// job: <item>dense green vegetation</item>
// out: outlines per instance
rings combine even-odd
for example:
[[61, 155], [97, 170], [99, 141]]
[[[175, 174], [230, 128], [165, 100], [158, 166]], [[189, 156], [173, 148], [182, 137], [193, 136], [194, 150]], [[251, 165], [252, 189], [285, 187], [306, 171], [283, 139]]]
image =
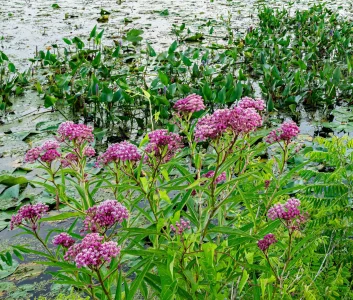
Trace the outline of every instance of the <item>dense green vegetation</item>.
[[[0, 176], [2, 212], [0, 225], [5, 229], [11, 216], [10, 227], [36, 242], [36, 247], [26, 242], [12, 245], [0, 253], [0, 279], [13, 273], [20, 261], [34, 256], [38, 264], [47, 266], [54, 284], [72, 287], [71, 295], [59, 294], [58, 299], [232, 299], [349, 299], [353, 298], [352, 253], [353, 139], [348, 135], [320, 137], [304, 142], [296, 122], [286, 120], [276, 129], [268, 128], [273, 110], [292, 114], [294, 120], [300, 109], [310, 110], [327, 108], [334, 118], [321, 125], [336, 130], [351, 130], [352, 62], [351, 40], [353, 24], [321, 4], [304, 11], [275, 10], [267, 7], [260, 9], [258, 26], [249, 28], [244, 36], [235, 36], [227, 19], [217, 33], [226, 34], [223, 40], [215, 42], [215, 22], [208, 21], [194, 33], [184, 25], [174, 27], [175, 41], [164, 51], [158, 52], [142, 39], [143, 30], [131, 29], [112, 47], [103, 44], [104, 31], [94, 27], [87, 40], [76, 37], [64, 40], [65, 47], [54, 45], [45, 51], [38, 51], [32, 60], [32, 72], [20, 73], [0, 50], [0, 109], [6, 112], [14, 95], [20, 95], [31, 85], [39, 94], [45, 107], [58, 111], [70, 121], [44, 129], [54, 138], [30, 149], [24, 157], [25, 166], [12, 174]], [[108, 145], [103, 153], [96, 154], [97, 144], [108, 127], [114, 131], [121, 124], [138, 131], [138, 143], [127, 141]], [[26, 194], [27, 188], [41, 188], [44, 194], [39, 200]], [[264, 100], [248, 98], [261, 94]], [[102, 19], [110, 13], [102, 10]]]

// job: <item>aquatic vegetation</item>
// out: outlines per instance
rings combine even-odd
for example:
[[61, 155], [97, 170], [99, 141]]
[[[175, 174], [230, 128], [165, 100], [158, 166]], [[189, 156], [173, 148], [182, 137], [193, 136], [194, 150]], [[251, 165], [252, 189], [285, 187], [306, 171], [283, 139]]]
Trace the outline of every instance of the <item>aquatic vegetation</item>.
[[[182, 36], [187, 30], [184, 23], [178, 30], [174, 30], [177, 38], [166, 51], [158, 53], [148, 44], [142, 45], [141, 30], [131, 29], [115, 47], [102, 47], [103, 30], [98, 32], [96, 26], [92, 31], [87, 46], [80, 38], [64, 39], [68, 47], [55, 53], [39, 51], [38, 55], [31, 61], [51, 70], [44, 81], [37, 84], [38, 92], [43, 95], [46, 106], [59, 108], [69, 106], [74, 113], [84, 115], [87, 120], [93, 119], [96, 126], [106, 126], [135, 118], [140, 128], [146, 127], [141, 118], [141, 114], [158, 116], [158, 120], [164, 124], [170, 120], [170, 107], [174, 106], [184, 112], [202, 108], [197, 106], [197, 95], [202, 97], [211, 110], [230, 106], [244, 96], [252, 96], [256, 87], [260, 87], [266, 105], [248, 99], [239, 107], [263, 110], [266, 106], [268, 110], [289, 108], [295, 114], [298, 105], [310, 106], [325, 105], [329, 106], [337, 102], [350, 101], [352, 93], [349, 80], [352, 69], [349, 51], [341, 51], [348, 47], [351, 41], [351, 23], [343, 19], [323, 5], [314, 5], [309, 10], [296, 11], [293, 17], [288, 10], [276, 10], [266, 7], [261, 8], [258, 15], [260, 21], [258, 26], [248, 30], [245, 36], [228, 35], [226, 45], [212, 43], [205, 40], [204, 44], [196, 45], [189, 44], [190, 40]], [[172, 104], [177, 97], [185, 99], [177, 104]], [[197, 94], [189, 99], [184, 97], [192, 93]], [[149, 92], [148, 100], [144, 91]]]
[[21, 73], [17, 70], [15, 65], [12, 63], [4, 52], [0, 50], [0, 111], [6, 111], [7, 107], [11, 106], [12, 104], [10, 100], [10, 96], [15, 95], [20, 95], [24, 92], [24, 88], [28, 83], [28, 72]]
[[244, 72], [249, 73], [250, 77], [258, 78], [260, 87], [263, 95], [267, 101], [267, 107], [271, 109], [275, 106], [279, 108], [290, 106], [293, 112], [300, 103], [306, 106], [316, 106], [322, 104], [331, 105], [340, 101], [350, 102], [352, 98], [352, 92], [350, 86], [350, 80], [352, 69], [351, 51], [349, 47], [351, 40], [351, 20], [346, 20], [337, 13], [329, 9], [322, 4], [311, 6], [308, 10], [297, 10], [292, 16], [289, 9], [274, 9], [264, 6], [259, 13], [259, 26], [252, 28], [247, 33], [245, 37], [236, 42], [239, 50], [239, 54], [247, 65], [243, 67]]
[[[343, 216], [345, 226], [334, 221], [323, 223], [321, 217], [350, 211], [346, 185], [340, 180], [344, 177], [351, 182], [347, 159], [350, 152], [343, 152], [343, 147], [353, 147], [349, 138], [320, 139], [321, 146], [316, 149], [309, 147], [299, 150], [297, 139], [300, 130], [294, 122], [288, 120], [269, 134], [277, 137], [275, 143], [270, 145], [265, 141], [268, 131], [258, 130], [262, 123], [261, 110], [265, 107], [262, 100], [245, 98], [231, 108], [219, 110], [205, 116], [197, 116], [199, 110], [203, 110], [202, 99], [193, 95], [182, 99], [175, 108], [174, 121], [178, 132], [161, 129], [149, 131], [139, 145], [123, 142], [112, 145], [96, 158], [82, 155], [92, 142], [91, 128], [83, 124], [65, 123], [59, 127], [56, 139], [61, 142], [46, 142], [42, 148], [58, 150], [62, 157], [76, 154], [70, 165], [62, 165], [59, 160], [41, 165], [47, 174], [31, 184], [43, 186], [58, 202], [57, 211], [46, 216], [47, 209], [32, 210], [37, 214], [23, 215], [23, 211], [35, 206], [23, 206], [13, 218], [24, 232], [38, 239], [44, 249], [35, 251], [26, 246], [14, 246], [17, 252], [41, 254], [45, 260], [39, 263], [59, 268], [53, 274], [56, 282], [70, 284], [94, 299], [134, 299], [138, 294], [147, 299], [164, 299], [164, 295], [170, 295], [168, 299], [188, 299], [198, 297], [229, 298], [232, 293], [245, 298], [262, 298], [301, 297], [308, 294], [320, 296], [335, 292], [337, 296], [349, 294], [350, 278], [347, 274], [350, 265], [342, 266], [351, 254], [333, 257], [335, 249], [351, 248], [350, 236], [351, 212]], [[56, 220], [69, 220], [71, 226], [48, 232], [44, 238], [39, 233], [44, 224]], [[317, 168], [323, 159], [336, 169], [328, 174]], [[334, 268], [345, 277], [338, 289], [332, 276]], [[99, 191], [115, 196], [106, 201], [97, 199]], [[332, 208], [327, 200], [332, 198], [333, 192], [340, 197]], [[322, 284], [328, 277], [332, 285]], [[56, 245], [55, 252], [50, 244]]]

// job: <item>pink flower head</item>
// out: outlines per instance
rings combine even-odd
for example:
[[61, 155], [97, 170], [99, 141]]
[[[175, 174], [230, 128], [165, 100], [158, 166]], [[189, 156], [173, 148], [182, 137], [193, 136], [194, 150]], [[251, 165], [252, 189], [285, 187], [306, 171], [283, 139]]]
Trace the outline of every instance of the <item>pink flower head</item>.
[[194, 94], [192, 94], [183, 99], [178, 100], [175, 104], [174, 107], [175, 110], [182, 113], [192, 113], [205, 109], [205, 106], [203, 100], [201, 96]]
[[58, 235], [54, 236], [53, 241], [52, 239], [53, 244], [57, 246], [60, 245], [65, 248], [68, 248], [72, 246], [75, 242], [75, 240], [68, 234], [63, 232]]
[[66, 121], [59, 126], [58, 131], [58, 140], [62, 142], [66, 140], [71, 141], [73, 141], [78, 144], [82, 144], [86, 142], [92, 142], [94, 138], [93, 133], [93, 129], [91, 126], [87, 126], [83, 124], [75, 124], [74, 122], [70, 121]]
[[272, 207], [268, 210], [267, 216], [271, 219], [273, 220], [277, 219], [290, 220], [294, 219], [300, 215], [300, 212], [298, 208], [300, 205], [300, 200], [299, 200], [295, 198], [290, 198], [284, 205], [280, 204], [277, 204]]
[[60, 147], [60, 143], [58, 141], [52, 140], [47, 140], [49, 141], [44, 142], [41, 147], [42, 150], [46, 151], [54, 149], [58, 149]]
[[281, 140], [289, 141], [295, 137], [299, 134], [300, 130], [296, 123], [293, 121], [287, 121], [289, 122], [285, 122], [281, 125], [281, 129], [282, 133], [280, 136]]
[[27, 151], [27, 152], [24, 159], [25, 162], [32, 163], [36, 162], [40, 157], [42, 151], [40, 147], [36, 147]]
[[232, 109], [224, 109], [216, 110], [212, 115], [201, 118], [197, 123], [195, 133], [195, 137], [197, 141], [203, 141], [207, 139], [216, 139], [220, 136], [227, 131], [232, 132], [237, 135], [242, 134], [246, 134], [254, 130], [258, 127], [262, 125], [262, 118], [259, 114], [254, 108], [249, 108], [235, 107]]
[[49, 149], [42, 155], [40, 159], [44, 162], [49, 163], [53, 162], [55, 159], [60, 158], [61, 155], [60, 154], [56, 149]]
[[98, 164], [106, 165], [110, 163], [110, 162], [114, 162], [118, 163], [120, 161], [124, 162], [125, 161], [138, 161], [142, 158], [138, 151], [138, 148], [134, 145], [126, 141], [123, 141], [123, 142], [110, 145], [106, 151], [98, 157]]
[[68, 153], [61, 161], [61, 163], [64, 168], [67, 167], [71, 166], [72, 167], [78, 162], [78, 158], [76, 154], [72, 153]]
[[57, 149], [61, 146], [60, 145], [57, 141], [52, 141], [51, 140], [44, 142], [40, 147], [36, 147], [31, 149], [26, 153], [24, 161], [26, 162], [33, 163], [39, 160], [46, 163], [50, 163], [49, 164], [61, 156]]
[[110, 262], [112, 258], [118, 256], [121, 249], [116, 242], [111, 241], [107, 242], [102, 242], [104, 238], [97, 233], [91, 233], [86, 235], [80, 243], [72, 245], [65, 254], [64, 259], [68, 261], [69, 260], [73, 260], [76, 264], [77, 268], [86, 267], [97, 269], [102, 266], [106, 262]]
[[244, 97], [239, 101], [238, 106], [245, 109], [248, 108], [253, 108], [259, 111], [263, 111], [265, 108], [265, 104], [264, 100], [260, 99], [259, 98], [255, 99], [248, 97]]
[[176, 228], [172, 225], [170, 225], [171, 231], [175, 232], [177, 235], [181, 235], [186, 229], [190, 229], [191, 228], [190, 223], [190, 221], [187, 221], [183, 219], [180, 219], [180, 223], [178, 222], [176, 222]]
[[260, 249], [260, 250], [265, 251], [269, 248], [269, 246], [277, 242], [277, 241], [274, 235], [272, 234], [266, 234], [263, 239], [258, 241], [258, 243], [257, 244]]
[[37, 227], [36, 226], [37, 221], [42, 218], [43, 215], [49, 210], [48, 206], [42, 203], [32, 205], [28, 204], [23, 206], [18, 210], [17, 214], [12, 216], [10, 226], [11, 230], [13, 230], [15, 226], [23, 225], [26, 226], [28, 225], [24, 223], [30, 223], [32, 227], [31, 227], [34, 231]]
[[219, 137], [227, 130], [228, 126], [229, 116], [232, 110], [226, 109], [220, 109], [215, 111], [212, 115], [205, 116], [198, 120], [195, 131], [195, 137], [197, 141], [203, 141], [209, 139], [213, 140]]
[[84, 150], [84, 155], [88, 157], [92, 157], [95, 156], [96, 152], [94, 148], [89, 146], [90, 147], [86, 147]]
[[164, 163], [169, 161], [183, 146], [182, 141], [182, 137], [177, 134], [169, 132], [163, 129], [153, 131], [148, 134], [149, 142], [145, 150], [148, 153], [152, 153], [155, 157], [159, 157]]
[[237, 134], [246, 134], [254, 130], [262, 125], [262, 118], [257, 111], [253, 108], [249, 108], [235, 107], [232, 111], [229, 121], [229, 125], [233, 131]]
[[[223, 181], [226, 181], [226, 172], [223, 172], [216, 178], [215, 183], [216, 184], [217, 184]], [[203, 175], [203, 177], [209, 178], [213, 178], [215, 173], [212, 169], [211, 171], [210, 171]]]
[[93, 232], [97, 232], [103, 229], [105, 230], [111, 227], [117, 223], [121, 223], [124, 219], [128, 219], [129, 214], [125, 206], [121, 205], [118, 201], [114, 200], [106, 200], [100, 204], [92, 207], [87, 210], [87, 215], [84, 221], [84, 230]]
[[272, 144], [276, 142], [284, 141], [288, 143], [295, 137], [299, 134], [300, 130], [296, 123], [293, 121], [286, 121], [280, 126], [281, 127], [270, 132], [266, 139], [266, 143]]

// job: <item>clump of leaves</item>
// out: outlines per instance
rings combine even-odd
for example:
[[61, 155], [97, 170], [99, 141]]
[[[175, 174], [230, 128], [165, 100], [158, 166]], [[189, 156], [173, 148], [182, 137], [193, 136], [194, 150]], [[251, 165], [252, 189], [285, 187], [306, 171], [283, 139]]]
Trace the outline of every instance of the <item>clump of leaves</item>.
[[10, 98], [13, 95], [20, 95], [24, 92], [24, 88], [28, 83], [28, 72], [19, 73], [14, 64], [12, 63], [4, 52], [0, 51], [0, 111], [5, 111], [7, 107], [12, 105]]

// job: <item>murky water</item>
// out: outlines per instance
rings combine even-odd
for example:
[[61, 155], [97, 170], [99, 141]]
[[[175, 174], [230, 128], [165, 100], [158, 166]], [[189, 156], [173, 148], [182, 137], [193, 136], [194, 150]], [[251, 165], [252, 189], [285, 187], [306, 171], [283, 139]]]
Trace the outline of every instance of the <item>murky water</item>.
[[[260, 1], [252, 0], [243, 1], [218, 0], [145, 0], [108, 0], [0, 0], [0, 49], [6, 53], [15, 64], [24, 70], [30, 66], [28, 59], [35, 55], [36, 49], [41, 50], [54, 44], [63, 46], [62, 38], [78, 36], [84, 38], [88, 36], [92, 28], [97, 24], [99, 30], [105, 29], [103, 44], [111, 45], [116, 41], [120, 40], [125, 32], [132, 28], [143, 29], [144, 42], [148, 41], [157, 50], [165, 50], [175, 39], [172, 33], [173, 24], [187, 23], [185, 25], [195, 31], [209, 20], [216, 20], [215, 29], [220, 29], [223, 22], [230, 20], [231, 26], [235, 34], [243, 34], [246, 29], [251, 26], [256, 26], [256, 15], [258, 7], [265, 4], [276, 8], [289, 7], [291, 1], [267, 0]], [[46, 137], [45, 132], [38, 133], [39, 129], [47, 128], [61, 122], [62, 116], [42, 107], [43, 102], [35, 92], [29, 91], [24, 96], [17, 99], [12, 107], [13, 113], [8, 115], [4, 120], [4, 124], [0, 126], [0, 173], [11, 173], [22, 165], [22, 156], [32, 143]], [[14, 282], [14, 278], [10, 277], [0, 282], [0, 299], [13, 299], [2, 295], [2, 289], [18, 289], [23, 286], [24, 291], [19, 299], [25, 299], [47, 293], [50, 286], [45, 284], [47, 277], [39, 277], [35, 280], [26, 278], [18, 282]], [[321, 111], [308, 116], [303, 111], [301, 125], [301, 133], [309, 137], [313, 135], [314, 131], [321, 128], [314, 124], [322, 119]], [[351, 1], [339, 0], [337, 1], [328, 1], [327, 6], [337, 11], [342, 15], [349, 18], [353, 17], [353, 5]], [[298, 9], [303, 9], [322, 2], [313, 0], [292, 1], [291, 11]], [[102, 8], [111, 13], [107, 23], [97, 23]], [[0, 232], [1, 245], [7, 244], [13, 235], [4, 231]], [[36, 281], [37, 294], [32, 287], [27, 286]], [[168, 14], [161, 15], [160, 12], [166, 10]], [[52, 4], [58, 4], [59, 8], [53, 8]], [[221, 31], [219, 37], [223, 38]]]
[[[9, 1], [1, 0], [0, 13], [0, 47], [16, 62], [20, 62], [24, 65], [28, 64], [26, 59], [34, 56], [36, 47], [42, 49], [53, 44], [63, 45], [62, 37], [87, 36], [92, 28], [97, 24], [101, 9], [111, 12], [108, 23], [98, 25], [100, 29], [105, 29], [105, 39], [108, 44], [121, 38], [123, 32], [131, 28], [144, 29], [144, 39], [148, 41], [158, 49], [163, 49], [175, 39], [171, 34], [172, 25], [184, 23], [189, 27], [196, 28], [209, 20], [231, 19], [233, 30], [240, 33], [250, 26], [255, 25], [257, 8], [265, 4], [277, 8], [288, 7], [293, 1], [292, 11], [305, 8], [314, 4], [322, 3], [323, 1], [308, 0], [292, 1], [284, 0], [280, 1], [276, 0], [240, 0], [181, 0], [122, 0], [120, 5], [118, 0], [14, 0]], [[347, 16], [353, 14], [352, 1], [339, 0], [335, 1], [328, 1], [328, 6]], [[159, 15], [162, 10], [168, 10], [168, 16]], [[56, 9], [52, 7], [55, 2], [60, 8]]]

